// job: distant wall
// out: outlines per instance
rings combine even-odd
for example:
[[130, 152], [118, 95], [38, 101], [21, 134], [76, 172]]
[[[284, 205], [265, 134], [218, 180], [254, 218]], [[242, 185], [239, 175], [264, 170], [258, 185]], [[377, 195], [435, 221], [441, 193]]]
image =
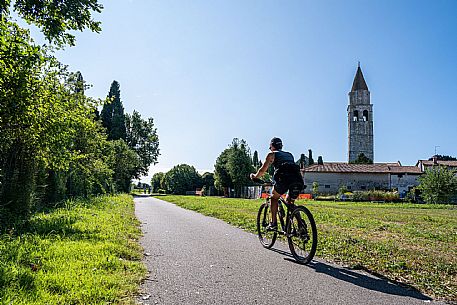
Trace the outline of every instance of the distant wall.
[[317, 182], [319, 185], [319, 193], [326, 194], [334, 194], [338, 192], [339, 188], [343, 185], [350, 191], [359, 191], [373, 189], [389, 189], [390, 185], [389, 173], [333, 173], [305, 172], [304, 176], [305, 186], [305, 192], [308, 193], [312, 192], [312, 186], [313, 182]]

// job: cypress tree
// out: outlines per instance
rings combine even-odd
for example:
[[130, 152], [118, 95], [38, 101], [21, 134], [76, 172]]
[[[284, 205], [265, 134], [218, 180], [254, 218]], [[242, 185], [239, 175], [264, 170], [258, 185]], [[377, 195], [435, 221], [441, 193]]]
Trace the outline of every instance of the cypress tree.
[[105, 103], [102, 110], [101, 115], [102, 122], [103, 126], [107, 129], [108, 136], [108, 140], [126, 139], [126, 134], [125, 117], [124, 110], [120, 96], [120, 86], [117, 81], [113, 81], [111, 85], [108, 97], [111, 101], [110, 103]]
[[81, 93], [83, 96], [84, 94], [84, 80], [82, 75], [80, 71], [77, 71], [75, 74], [75, 87], [74, 89], [76, 93]]
[[314, 163], [314, 159], [312, 157], [312, 151], [310, 148], [308, 151], [308, 157], [309, 165], [313, 165]]
[[254, 151], [253, 158], [253, 166], [257, 169], [259, 165], [258, 152], [256, 151]]

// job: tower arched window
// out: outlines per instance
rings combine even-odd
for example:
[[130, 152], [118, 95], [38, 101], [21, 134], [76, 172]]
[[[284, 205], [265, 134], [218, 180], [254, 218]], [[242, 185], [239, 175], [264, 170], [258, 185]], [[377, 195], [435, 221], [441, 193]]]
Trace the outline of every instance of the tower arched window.
[[368, 116], [368, 112], [369, 111], [365, 110], [363, 112], [363, 121], [368, 121], [369, 120]]
[[353, 121], [358, 121], [358, 112], [356, 109], [353, 114]]

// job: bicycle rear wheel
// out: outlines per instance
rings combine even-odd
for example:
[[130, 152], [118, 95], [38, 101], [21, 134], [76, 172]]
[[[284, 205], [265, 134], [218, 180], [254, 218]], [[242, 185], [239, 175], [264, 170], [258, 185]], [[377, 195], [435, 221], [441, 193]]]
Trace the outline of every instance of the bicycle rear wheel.
[[289, 225], [287, 228], [287, 234], [290, 251], [296, 260], [301, 263], [305, 264], [311, 261], [315, 254], [317, 246], [317, 228], [313, 217], [310, 211], [306, 207], [300, 206], [295, 208], [290, 217]]
[[266, 229], [271, 220], [271, 216], [269, 200], [268, 200], [260, 206], [257, 217], [257, 230], [259, 239], [261, 243], [264, 247], [268, 249], [272, 247], [276, 241], [277, 235], [277, 231], [271, 231]]

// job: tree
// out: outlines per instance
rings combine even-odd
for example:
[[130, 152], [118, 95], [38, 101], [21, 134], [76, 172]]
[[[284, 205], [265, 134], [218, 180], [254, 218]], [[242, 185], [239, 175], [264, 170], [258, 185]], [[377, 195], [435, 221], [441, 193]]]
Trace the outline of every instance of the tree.
[[126, 140], [126, 128], [124, 110], [120, 96], [120, 86], [117, 81], [113, 81], [111, 85], [107, 100], [104, 105], [101, 113], [101, 117], [103, 126], [107, 129], [108, 139], [111, 140], [115, 140], [122, 139]]
[[194, 191], [199, 186], [201, 177], [200, 176], [194, 167], [186, 164], [181, 164], [176, 166], [175, 166], [169, 171], [165, 175], [163, 179], [163, 183], [165, 188], [168, 193], [177, 194], [186, 194], [187, 191]]
[[75, 36], [68, 32], [75, 30], [82, 31], [87, 28], [92, 31], [97, 33], [101, 31], [100, 22], [92, 20], [92, 16], [93, 12], [100, 13], [103, 7], [97, 0], [64, 0], [56, 1], [34, 0], [5, 0], [0, 2], [0, 18], [9, 16], [11, 8], [28, 23], [32, 23], [41, 29], [44, 35], [49, 42], [62, 46], [66, 44], [73, 46], [75, 43]]
[[427, 203], [435, 204], [442, 203], [449, 203], [452, 197], [457, 195], [457, 179], [456, 172], [448, 169], [442, 166], [437, 166], [430, 168], [426, 169], [424, 174], [419, 178], [420, 183], [417, 188], [421, 191], [421, 195]]
[[373, 164], [373, 162], [370, 158], [366, 157], [363, 153], [360, 153], [357, 158], [357, 159], [354, 160], [349, 162], [351, 164]]
[[208, 188], [212, 187], [213, 186], [215, 181], [214, 174], [209, 172], [205, 172], [202, 176], [202, 185], [207, 187]]
[[159, 190], [164, 189], [163, 185], [163, 181], [165, 174], [166, 173], [160, 172], [154, 174], [151, 180], [151, 183], [152, 191], [157, 193]]
[[435, 156], [428, 159], [430, 161], [434, 160], [435, 157], [437, 159], [435, 160], [444, 161], [457, 161], [457, 158], [452, 156], [446, 155], [435, 155]]
[[137, 153], [139, 160], [139, 162], [133, 177], [138, 178], [142, 175], [147, 175], [150, 164], [157, 164], [157, 159], [160, 154], [159, 151], [159, 139], [157, 134], [157, 130], [155, 127], [153, 118], [148, 118], [147, 120], [143, 120], [141, 116], [137, 111], [133, 111], [132, 115], [127, 114], [125, 117], [126, 135], [126, 141], [129, 147]]
[[127, 145], [124, 140], [121, 139], [110, 142], [113, 147], [114, 156], [113, 161], [112, 167], [114, 171], [113, 179], [115, 184], [116, 190], [122, 192], [127, 193], [130, 191], [130, 187], [131, 181], [134, 176], [139, 163], [138, 155], [131, 149]]
[[314, 164], [314, 160], [312, 156], [312, 151], [310, 148], [308, 151], [308, 162], [310, 166]]
[[227, 148], [220, 154], [216, 160], [215, 167], [214, 175], [215, 181], [214, 185], [220, 191], [227, 188], [231, 188], [233, 187], [233, 183], [229, 173], [227, 167], [229, 156], [231, 152], [230, 148]]
[[318, 156], [318, 162], [317, 160], [318, 165], [323, 165], [324, 164], [322, 156]]
[[237, 198], [241, 193], [241, 187], [245, 186], [251, 183], [248, 175], [254, 171], [251, 160], [250, 150], [247, 144], [244, 140], [240, 140], [236, 138], [232, 140], [231, 148], [231, 152], [229, 155], [227, 165], [227, 169], [233, 183], [236, 193]]
[[299, 164], [300, 169], [304, 169], [307, 165], [307, 159], [305, 155], [303, 154], [301, 154], [299, 160], [295, 163], [297, 163], [298, 166]]
[[254, 170], [251, 159], [250, 150], [246, 142], [246, 141], [234, 138], [229, 148], [225, 149], [217, 159], [215, 166], [215, 184], [218, 189], [235, 187], [237, 197], [241, 192], [241, 187], [250, 184], [249, 176]]
[[[43, 173], [49, 170], [56, 172], [68, 170], [71, 163], [80, 158], [82, 153], [73, 149], [74, 143], [79, 136], [77, 127], [84, 126], [89, 129], [93, 129], [95, 124], [92, 118], [93, 101], [85, 97], [83, 93], [76, 91], [71, 80], [71, 74], [45, 49], [34, 44], [27, 31], [15, 24], [0, 17], [0, 135], [0, 169], [1, 175], [0, 201], [2, 206], [17, 216], [28, 216], [37, 190], [37, 178], [47, 179]], [[16, 192], [20, 185], [22, 192]]]
[[255, 169], [258, 169], [259, 167], [259, 163], [258, 152], [256, 151], [254, 151], [253, 158], [253, 162], [252, 162]]

